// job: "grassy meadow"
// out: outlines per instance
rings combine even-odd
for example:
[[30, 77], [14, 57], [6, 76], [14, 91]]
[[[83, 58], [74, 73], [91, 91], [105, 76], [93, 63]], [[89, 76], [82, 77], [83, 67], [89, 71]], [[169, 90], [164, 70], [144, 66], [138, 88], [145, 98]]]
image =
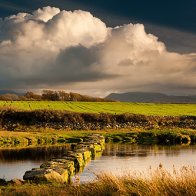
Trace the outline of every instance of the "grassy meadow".
[[73, 112], [88, 113], [106, 113], [117, 114], [128, 113], [148, 115], [165, 116], [196, 116], [196, 104], [165, 104], [143, 103], [139, 103], [117, 102], [71, 102], [51, 101], [0, 101], [0, 108], [3, 109], [8, 108], [12, 108], [22, 110], [41, 110], [45, 109], [54, 110], [61, 110]]

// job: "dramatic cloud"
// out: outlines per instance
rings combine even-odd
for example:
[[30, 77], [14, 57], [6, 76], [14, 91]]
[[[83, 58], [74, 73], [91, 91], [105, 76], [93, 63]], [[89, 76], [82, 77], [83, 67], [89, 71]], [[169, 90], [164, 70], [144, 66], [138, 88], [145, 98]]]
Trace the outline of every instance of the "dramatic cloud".
[[13, 88], [17, 89], [26, 88], [58, 88], [82, 91], [86, 93], [94, 93], [103, 94], [112, 91], [129, 91], [133, 90], [148, 91], [158, 91], [178, 93], [193, 93], [196, 87], [196, 54], [181, 54], [168, 52], [164, 44], [158, 41], [157, 37], [146, 33], [143, 24], [130, 24], [112, 28], [107, 27], [102, 21], [94, 17], [88, 12], [78, 10], [73, 12], [67, 11], [60, 11], [58, 8], [48, 7], [36, 10], [31, 14], [21, 13], [0, 20], [0, 88]]

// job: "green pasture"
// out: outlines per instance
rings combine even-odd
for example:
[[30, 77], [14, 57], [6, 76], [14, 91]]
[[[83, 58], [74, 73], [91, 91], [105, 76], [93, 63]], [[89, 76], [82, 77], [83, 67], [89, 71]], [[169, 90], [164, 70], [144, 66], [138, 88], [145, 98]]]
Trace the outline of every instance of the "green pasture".
[[110, 113], [114, 114], [129, 113], [149, 115], [155, 115], [166, 116], [164, 115], [174, 116], [189, 115], [196, 116], [196, 104], [164, 104], [142, 103], [138, 103], [116, 102], [70, 102], [50, 101], [0, 101], [0, 109], [9, 108], [24, 110], [40, 110], [38, 109], [60, 110], [76, 112], [89, 113]]

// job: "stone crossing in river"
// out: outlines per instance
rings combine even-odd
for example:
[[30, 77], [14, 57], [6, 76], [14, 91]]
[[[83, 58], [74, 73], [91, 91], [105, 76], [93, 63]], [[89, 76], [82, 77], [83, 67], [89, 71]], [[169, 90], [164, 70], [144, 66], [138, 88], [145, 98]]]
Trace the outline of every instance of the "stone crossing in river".
[[24, 180], [27, 180], [33, 182], [39, 183], [43, 182], [47, 182], [68, 183], [70, 180], [71, 176], [72, 176], [76, 173], [83, 170], [88, 161], [96, 157], [97, 154], [102, 152], [104, 150], [105, 144], [105, 139], [102, 135], [96, 134], [92, 134], [94, 135], [86, 136], [83, 140], [83, 141], [76, 144], [72, 144], [72, 151], [67, 152], [63, 157], [59, 159], [54, 158], [40, 165], [40, 168], [34, 168], [30, 171], [26, 171], [23, 177]]

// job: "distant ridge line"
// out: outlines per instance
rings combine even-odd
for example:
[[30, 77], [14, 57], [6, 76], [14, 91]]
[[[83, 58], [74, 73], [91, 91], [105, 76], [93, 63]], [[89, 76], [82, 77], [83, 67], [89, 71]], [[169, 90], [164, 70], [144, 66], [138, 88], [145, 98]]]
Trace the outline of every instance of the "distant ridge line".
[[107, 99], [112, 99], [117, 101], [126, 102], [131, 102], [148, 103], [190, 103], [195, 104], [196, 102], [196, 95], [179, 96], [177, 95], [167, 95], [162, 93], [146, 92], [128, 92], [124, 93], [112, 93], [105, 97]]

